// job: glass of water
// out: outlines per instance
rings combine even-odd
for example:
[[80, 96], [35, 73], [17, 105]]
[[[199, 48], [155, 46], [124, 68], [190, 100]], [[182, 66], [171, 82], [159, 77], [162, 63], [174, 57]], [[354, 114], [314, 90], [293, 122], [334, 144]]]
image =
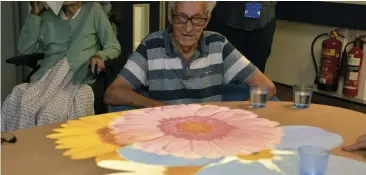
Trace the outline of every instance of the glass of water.
[[311, 85], [295, 85], [293, 88], [293, 94], [294, 106], [297, 108], [307, 108], [310, 106], [311, 102], [312, 95], [313, 91], [313, 86]]
[[250, 85], [250, 103], [252, 107], [257, 108], [264, 108], [266, 105], [268, 93], [269, 87], [266, 85]]
[[303, 146], [299, 148], [300, 161], [299, 168], [300, 175], [325, 175], [328, 165], [329, 156], [330, 154], [328, 150], [324, 148], [315, 146]]

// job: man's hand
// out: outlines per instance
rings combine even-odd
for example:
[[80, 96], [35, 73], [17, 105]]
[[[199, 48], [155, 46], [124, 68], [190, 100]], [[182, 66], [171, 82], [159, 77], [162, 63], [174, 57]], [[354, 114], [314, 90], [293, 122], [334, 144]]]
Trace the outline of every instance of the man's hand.
[[150, 100], [150, 105], [149, 103], [150, 107], [156, 107], [165, 106], [169, 105], [169, 104], [159, 101], [154, 100]]
[[31, 11], [34, 15], [38, 16], [43, 10], [47, 10], [49, 8], [47, 4], [45, 2], [41, 1], [31, 1], [30, 4], [32, 8], [32, 11]]
[[350, 152], [351, 151], [353, 151], [366, 150], [366, 135], [362, 135], [364, 136], [360, 136], [357, 140], [356, 143], [353, 144], [342, 148], [342, 150]]
[[265, 75], [259, 70], [257, 70], [252, 76], [250, 79], [243, 83], [245, 83], [251, 85], [263, 85], [268, 86], [268, 94], [267, 98], [270, 99], [274, 96], [276, 95], [276, 88], [273, 82]]
[[[99, 74], [105, 67], [104, 60], [97, 54], [93, 56], [89, 59], [89, 63], [91, 66], [91, 71], [94, 75], [95, 73]], [[94, 71], [96, 70], [97, 72]]]

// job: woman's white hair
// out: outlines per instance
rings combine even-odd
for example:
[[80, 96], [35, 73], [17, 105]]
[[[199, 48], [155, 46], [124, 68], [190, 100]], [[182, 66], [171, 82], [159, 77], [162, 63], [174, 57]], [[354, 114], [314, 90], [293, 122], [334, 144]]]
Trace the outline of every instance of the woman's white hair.
[[[216, 5], [216, 1], [202, 1], [206, 3], [206, 8], [208, 13], [211, 13], [214, 8]], [[177, 1], [172, 1], [168, 2], [168, 7], [169, 15], [171, 14], [171, 10], [174, 9]]]

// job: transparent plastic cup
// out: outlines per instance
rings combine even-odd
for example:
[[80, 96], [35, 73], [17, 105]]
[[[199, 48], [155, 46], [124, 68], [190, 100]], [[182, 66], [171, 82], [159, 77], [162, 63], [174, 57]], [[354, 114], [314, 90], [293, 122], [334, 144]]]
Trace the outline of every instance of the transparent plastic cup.
[[251, 85], [250, 88], [250, 103], [253, 108], [262, 108], [266, 107], [267, 100], [269, 87], [265, 85]]
[[299, 165], [299, 169], [300, 175], [325, 175], [328, 165], [329, 156], [330, 154], [328, 150], [324, 148], [315, 146], [303, 146], [299, 148], [300, 161]]
[[299, 108], [309, 108], [311, 103], [312, 96], [313, 90], [313, 86], [311, 85], [296, 85], [294, 86], [293, 87], [293, 95], [294, 107]]

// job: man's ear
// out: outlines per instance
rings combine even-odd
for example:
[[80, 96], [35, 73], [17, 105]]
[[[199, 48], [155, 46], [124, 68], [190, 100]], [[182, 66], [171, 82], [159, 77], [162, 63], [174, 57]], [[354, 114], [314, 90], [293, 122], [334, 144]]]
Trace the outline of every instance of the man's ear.
[[206, 28], [211, 18], [211, 13], [209, 13], [207, 19], [206, 23], [204, 27], [205, 28]]
[[171, 25], [173, 24], [173, 21], [172, 12], [170, 9], [168, 12], [168, 20]]

